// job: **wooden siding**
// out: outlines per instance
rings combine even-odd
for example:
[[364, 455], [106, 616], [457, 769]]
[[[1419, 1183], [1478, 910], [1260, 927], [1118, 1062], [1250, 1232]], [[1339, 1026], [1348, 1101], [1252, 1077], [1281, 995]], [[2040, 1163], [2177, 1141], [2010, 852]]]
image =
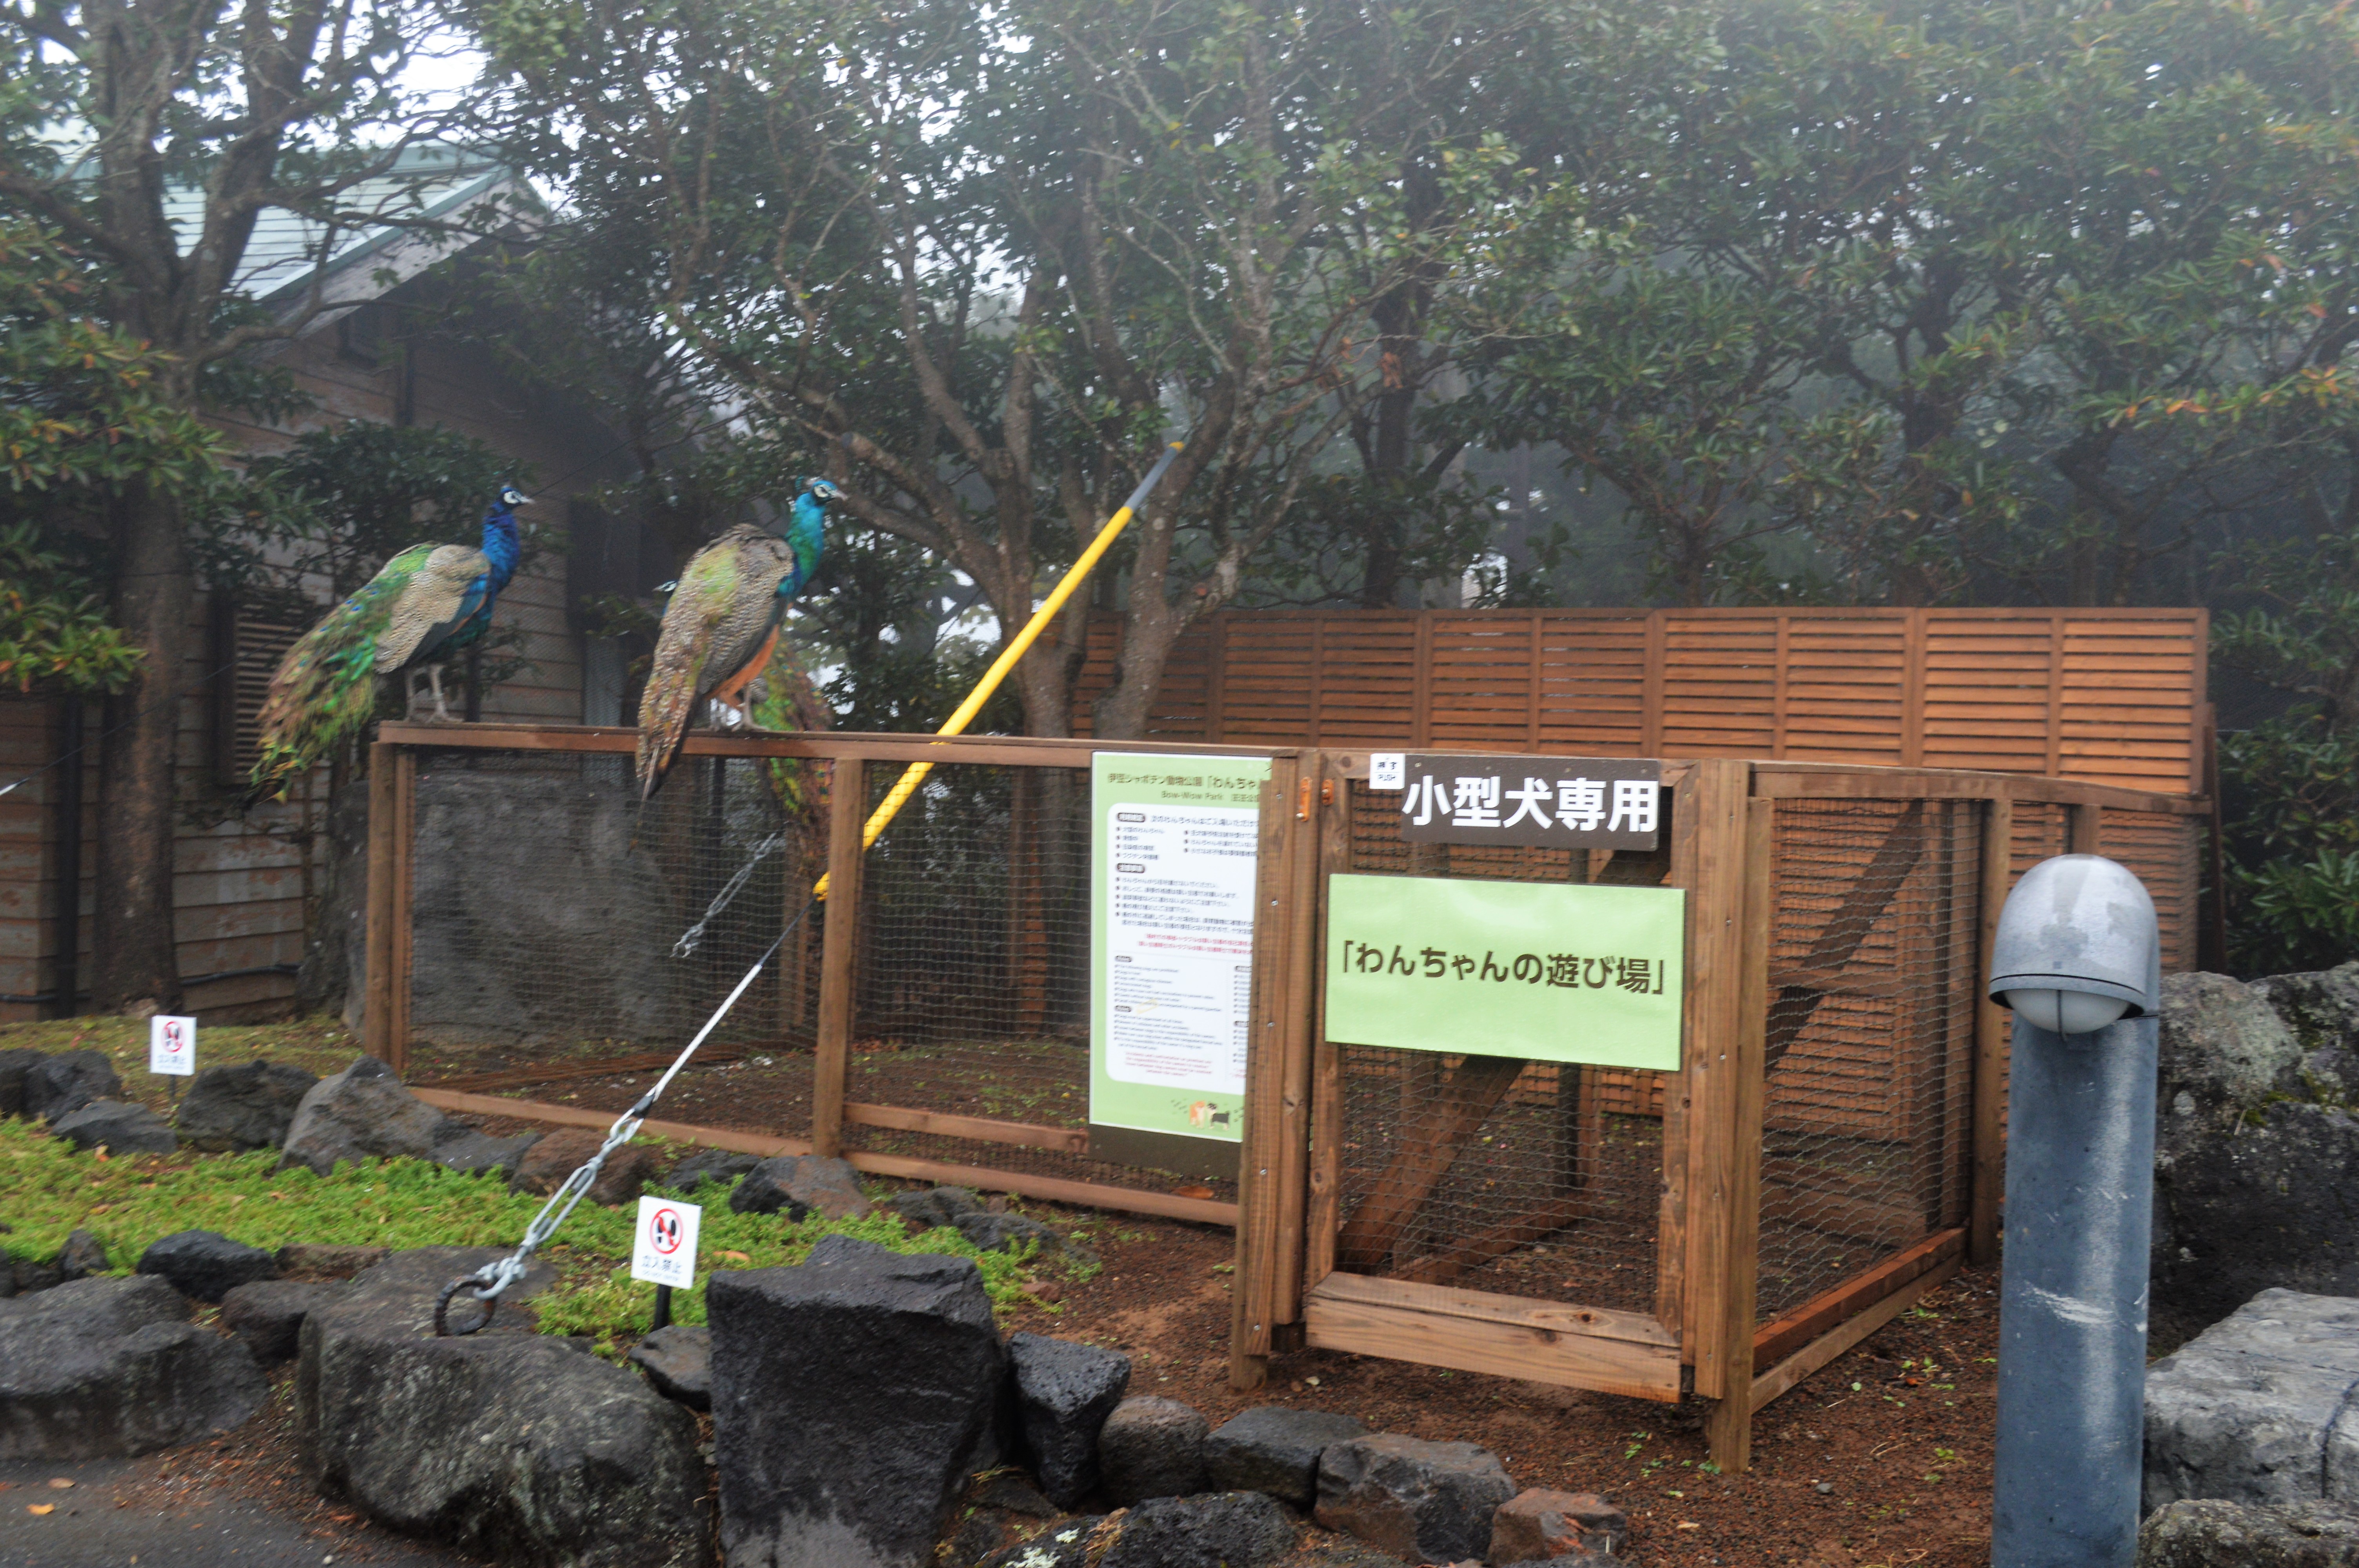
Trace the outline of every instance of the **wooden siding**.
[[[191, 988], [187, 1003], [197, 1013], [235, 1017], [286, 1009], [297, 993], [292, 968], [304, 958], [309, 905], [325, 864], [326, 770], [295, 788], [289, 800], [237, 815], [223, 752], [252, 739], [233, 733], [229, 749], [217, 744], [216, 728], [252, 712], [269, 674], [268, 629], [240, 620], [233, 668], [215, 674], [228, 653], [206, 594], [190, 602], [190, 655], [183, 666], [176, 773], [179, 816], [175, 834], [175, 936], [182, 977], [225, 976]], [[484, 352], [433, 341], [419, 346], [406, 398], [397, 361], [373, 365], [343, 352], [334, 330], [320, 330], [287, 347], [283, 361], [319, 406], [282, 429], [221, 416], [213, 421], [251, 453], [282, 450], [299, 431], [354, 419], [447, 427], [481, 439], [516, 459], [538, 502], [525, 520], [561, 543], [570, 496], [621, 474], [623, 461], [612, 441], [583, 418], [504, 378]], [[0, 995], [39, 996], [53, 989], [56, 954], [54, 769], [0, 799]], [[543, 548], [503, 594], [497, 623], [517, 633], [522, 669], [485, 695], [486, 720], [578, 723], [582, 718], [582, 640], [570, 621], [565, 553]], [[0, 785], [56, 759], [60, 730], [57, 704], [0, 697]], [[87, 704], [80, 987], [89, 987], [103, 704]], [[58, 1011], [43, 1004], [0, 1001], [0, 1022], [27, 1020]]]
[[[2209, 616], [2201, 609], [2105, 610], [1760, 610], [1223, 612], [1190, 629], [1175, 649], [1148, 722], [1148, 738], [1225, 742], [1687, 757], [1716, 756], [2026, 773], [2170, 793], [2199, 793]], [[1088, 657], [1075, 688], [1075, 733], [1093, 734], [1091, 705], [1113, 680], [1119, 619], [1093, 617]]]

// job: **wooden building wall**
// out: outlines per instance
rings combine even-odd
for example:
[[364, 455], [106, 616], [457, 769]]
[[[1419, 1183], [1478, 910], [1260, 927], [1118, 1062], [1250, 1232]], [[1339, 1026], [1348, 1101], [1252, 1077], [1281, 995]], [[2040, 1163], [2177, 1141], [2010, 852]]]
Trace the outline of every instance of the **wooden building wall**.
[[[1222, 612], [1190, 629], [1173, 654], [1147, 729], [1150, 739], [1692, 758], [1720, 756], [2021, 772], [2172, 793], [2201, 793], [2209, 614], [2201, 609], [1943, 610], [1734, 609]], [[1090, 705], [1112, 682], [1120, 622], [1104, 614], [1092, 620], [1090, 652], [1076, 690], [1076, 734], [1092, 735]]]
[[[621, 473], [613, 438], [583, 417], [508, 380], [480, 350], [429, 339], [415, 346], [407, 368], [397, 356], [353, 352], [352, 335], [330, 327], [311, 332], [282, 351], [299, 383], [320, 405], [283, 428], [219, 417], [216, 422], [250, 452], [280, 450], [301, 430], [357, 419], [450, 428], [476, 438], [519, 460], [538, 503], [524, 516], [560, 547], [541, 549], [501, 598], [498, 623], [522, 633], [523, 670], [485, 695], [484, 719], [528, 722], [582, 722], [583, 641], [570, 620], [564, 542], [569, 497]], [[305, 956], [307, 903], [327, 862], [325, 770], [287, 802], [236, 815], [215, 746], [215, 727], [251, 701], [274, 658], [251, 655], [242, 668], [216, 676], [225, 648], [209, 594], [190, 603], [192, 652], [182, 668], [178, 770], [180, 818], [175, 840], [176, 935], [183, 977], [230, 975], [190, 989], [189, 1005], [201, 1014], [233, 1017], [285, 1009], [297, 993], [292, 968]], [[52, 769], [0, 800], [0, 998], [44, 996], [55, 986], [55, 791], [63, 770]], [[0, 785], [56, 759], [61, 710], [56, 702], [0, 697]], [[86, 990], [92, 968], [91, 892], [97, 855], [98, 745], [104, 705], [87, 702], [80, 985]], [[0, 1022], [53, 1014], [55, 1005], [0, 999]], [[247, 687], [245, 703], [225, 700], [224, 684]]]

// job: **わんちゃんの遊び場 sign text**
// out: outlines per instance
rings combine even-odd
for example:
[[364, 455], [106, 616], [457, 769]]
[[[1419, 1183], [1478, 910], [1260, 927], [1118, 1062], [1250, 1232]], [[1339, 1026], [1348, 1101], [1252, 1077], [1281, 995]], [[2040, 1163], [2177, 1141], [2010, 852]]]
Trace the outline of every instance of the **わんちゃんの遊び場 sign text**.
[[1349, 874], [1330, 878], [1325, 1022], [1327, 1038], [1357, 1044], [1669, 1071], [1680, 1066], [1684, 935], [1684, 892], [1671, 888]]

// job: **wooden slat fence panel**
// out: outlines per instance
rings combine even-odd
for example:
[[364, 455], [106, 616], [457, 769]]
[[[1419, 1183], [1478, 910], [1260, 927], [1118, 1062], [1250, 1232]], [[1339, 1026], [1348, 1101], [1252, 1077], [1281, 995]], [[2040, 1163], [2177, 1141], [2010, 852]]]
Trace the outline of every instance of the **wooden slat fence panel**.
[[[1229, 612], [1197, 625], [1181, 639], [1149, 720], [1149, 739], [1679, 757], [1728, 756], [2026, 773], [2174, 793], [2199, 791], [2208, 616], [2202, 610], [1762, 610]], [[1089, 706], [1114, 678], [1118, 620], [1106, 614], [1092, 623], [1090, 654], [1076, 687], [1075, 732], [1089, 735]]]

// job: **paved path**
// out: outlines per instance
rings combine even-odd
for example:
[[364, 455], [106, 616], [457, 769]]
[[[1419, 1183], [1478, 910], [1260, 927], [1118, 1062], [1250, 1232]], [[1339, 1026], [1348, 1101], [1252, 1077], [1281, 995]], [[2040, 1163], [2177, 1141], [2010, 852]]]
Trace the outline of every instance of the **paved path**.
[[[269, 1499], [229, 1493], [201, 1494], [194, 1485], [173, 1496], [157, 1485], [168, 1454], [141, 1459], [0, 1464], [0, 1568], [321, 1568], [325, 1564], [347, 1564], [353, 1568], [473, 1568], [473, 1560], [365, 1527], [323, 1530], [316, 1521], [274, 1508]], [[71, 1488], [51, 1488], [52, 1478], [72, 1479]], [[32, 1515], [30, 1507], [51, 1505], [47, 1515]]]

